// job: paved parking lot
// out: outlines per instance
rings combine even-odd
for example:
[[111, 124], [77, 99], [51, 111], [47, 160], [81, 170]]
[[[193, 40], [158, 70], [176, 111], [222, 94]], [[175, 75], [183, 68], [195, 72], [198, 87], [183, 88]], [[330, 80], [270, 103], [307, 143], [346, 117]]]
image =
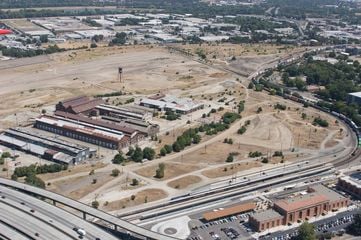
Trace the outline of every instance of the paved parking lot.
[[246, 213], [235, 216], [224, 218], [210, 222], [206, 223], [201, 223], [201, 221], [199, 225], [194, 225], [191, 231], [191, 235], [187, 238], [190, 240], [211, 239], [217, 240], [240, 239], [250, 239], [251, 237], [250, 235], [251, 229], [244, 226], [244, 222], [248, 220], [248, 216]]

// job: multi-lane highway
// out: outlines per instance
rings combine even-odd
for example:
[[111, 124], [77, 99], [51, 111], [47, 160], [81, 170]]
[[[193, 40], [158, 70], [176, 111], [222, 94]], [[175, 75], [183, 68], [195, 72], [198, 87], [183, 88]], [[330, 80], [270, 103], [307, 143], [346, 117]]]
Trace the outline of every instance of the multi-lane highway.
[[[8, 197], [11, 199], [16, 198], [19, 200], [27, 195], [17, 191], [11, 190], [5, 187], [9, 187], [26, 192], [52, 201], [55, 203], [60, 204], [83, 213], [84, 215], [91, 216], [95, 218], [103, 221], [111, 225], [115, 228], [121, 229], [133, 233], [138, 237], [143, 237], [147, 239], [155, 239], [170, 240], [174, 240], [174, 238], [162, 234], [156, 233], [150, 230], [143, 228], [124, 220], [118, 218], [114, 216], [101, 211], [84, 204], [55, 193], [47, 191], [46, 190], [31, 186], [18, 182], [2, 178], [0, 178], [1, 194], [8, 193]], [[34, 207], [38, 206], [38, 208], [41, 213], [42, 209], [46, 209], [49, 214], [53, 211], [48, 209], [52, 205], [43, 202], [44, 205], [40, 205], [41, 203], [37, 201], [37, 205], [30, 205]], [[85, 224], [86, 222], [78, 218], [77, 219]], [[107, 239], [117, 239], [113, 237], [111, 238], [104, 238]], [[27, 202], [31, 203], [31, 199]], [[12, 194], [8, 191], [13, 191]]]
[[76, 216], [53, 205], [26, 194], [4, 186], [0, 186], [0, 229], [5, 230], [0, 232], [0, 238], [2, 237], [6, 239], [42, 239], [46, 240], [53, 239], [70, 240], [79, 239], [79, 233], [74, 229], [84, 229], [86, 233], [83, 239], [95, 240], [98, 239], [117, 240], [117, 238], [103, 230], [97, 226], [86, 221]]

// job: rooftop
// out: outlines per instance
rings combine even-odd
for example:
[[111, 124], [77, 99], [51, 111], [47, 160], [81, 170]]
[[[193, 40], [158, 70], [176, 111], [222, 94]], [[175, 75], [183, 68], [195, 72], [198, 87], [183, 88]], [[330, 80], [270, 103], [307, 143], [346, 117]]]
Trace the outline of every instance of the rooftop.
[[326, 202], [329, 200], [326, 196], [318, 194], [319, 193], [310, 193], [308, 194], [288, 198], [276, 201], [274, 204], [279, 207], [285, 210], [286, 211], [291, 212], [296, 210], [305, 208]]
[[84, 116], [78, 115], [73, 114], [60, 111], [56, 111], [55, 114], [56, 116], [52, 117], [54, 118], [67, 121], [72, 120], [76, 121], [78, 125], [85, 125], [89, 124], [93, 125], [93, 127], [97, 128], [101, 128], [114, 130], [120, 132], [121, 132], [121, 134], [131, 135], [135, 133], [137, 131], [131, 128], [120, 126], [116, 124], [94, 119], [89, 118]]
[[259, 222], [261, 222], [276, 219], [283, 218], [283, 216], [274, 210], [273, 209], [269, 209], [261, 212], [258, 212], [253, 214], [252, 217]]
[[361, 97], [361, 92], [356, 92], [352, 93], [349, 93], [349, 95], [357, 97]]
[[361, 173], [357, 172], [358, 173], [354, 173], [349, 176], [345, 176], [341, 178], [343, 180], [359, 188], [361, 188]]
[[113, 130], [115, 131], [105, 131], [101, 129], [96, 129], [94, 125], [88, 124], [86, 126], [82, 125], [79, 124], [75, 121], [64, 119], [59, 119], [54, 117], [48, 116], [43, 116], [41, 117], [36, 119], [37, 122], [42, 122], [50, 125], [57, 126], [64, 128], [69, 129], [87, 134], [92, 135], [103, 138], [113, 141], [120, 141], [123, 139], [124, 135], [120, 132]]
[[344, 199], [344, 196], [343, 196], [336, 192], [328, 188], [321, 184], [317, 184], [319, 185], [311, 186], [310, 189], [313, 190], [321, 195], [323, 195], [327, 197], [330, 201], [335, 201], [339, 200]]
[[247, 202], [249, 203], [245, 203], [234, 206], [217, 211], [207, 212], [203, 214], [203, 218], [208, 221], [220, 218], [245, 212], [253, 210], [256, 206], [257, 205], [253, 202]]

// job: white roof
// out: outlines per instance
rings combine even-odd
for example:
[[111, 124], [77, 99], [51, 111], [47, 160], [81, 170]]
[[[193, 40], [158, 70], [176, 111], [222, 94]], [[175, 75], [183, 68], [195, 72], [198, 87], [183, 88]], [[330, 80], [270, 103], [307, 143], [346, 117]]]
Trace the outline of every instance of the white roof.
[[142, 99], [140, 103], [154, 105], [159, 107], [160, 108], [166, 108], [183, 111], [188, 111], [198, 107], [202, 105], [201, 103], [194, 102], [194, 101], [188, 98], [180, 98], [173, 96], [168, 95], [159, 100], [149, 99]]
[[361, 99], [361, 92], [356, 92], [352, 93], [350, 93], [348, 94], [356, 97], [360, 97]]
[[199, 38], [202, 39], [204, 41], [209, 41], [207, 42], [215, 41], [228, 40], [229, 38], [229, 36], [204, 36]]

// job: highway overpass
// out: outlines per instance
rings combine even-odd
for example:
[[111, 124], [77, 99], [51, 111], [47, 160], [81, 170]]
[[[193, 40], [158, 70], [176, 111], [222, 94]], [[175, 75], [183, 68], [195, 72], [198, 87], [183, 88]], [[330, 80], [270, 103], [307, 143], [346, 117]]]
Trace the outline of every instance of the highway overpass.
[[88, 240], [100, 239], [115, 240], [119, 239], [110, 234], [96, 225], [88, 222], [79, 217], [53, 205], [32, 196], [5, 186], [0, 186], [0, 239], [9, 239], [13, 240], [34, 239], [47, 240], [51, 239], [68, 240], [74, 240], [79, 239], [79, 234], [76, 229], [83, 229], [86, 231], [86, 235], [81, 239]]
[[[77, 201], [70, 199], [58, 194], [42, 189], [7, 179], [0, 178], [0, 185], [13, 188], [19, 190], [23, 192], [30, 193], [53, 201], [54, 205], [58, 203], [83, 213], [83, 217], [85, 220], [88, 215], [103, 221], [114, 226], [115, 231], [118, 228], [123, 229], [130, 232], [143, 237], [146, 239], [152, 239], [159, 240], [157, 239], [168, 240], [174, 240], [175, 238], [160, 234], [133, 224], [109, 214], [86, 205]], [[13, 196], [21, 194], [26, 196], [26, 194], [22, 194], [21, 192], [15, 191], [12, 194]], [[117, 238], [106, 238], [104, 239], [111, 240]], [[6, 190], [2, 186], [0, 191]], [[51, 204], [44, 203], [51, 206]], [[0, 210], [2, 207], [0, 205]]]

